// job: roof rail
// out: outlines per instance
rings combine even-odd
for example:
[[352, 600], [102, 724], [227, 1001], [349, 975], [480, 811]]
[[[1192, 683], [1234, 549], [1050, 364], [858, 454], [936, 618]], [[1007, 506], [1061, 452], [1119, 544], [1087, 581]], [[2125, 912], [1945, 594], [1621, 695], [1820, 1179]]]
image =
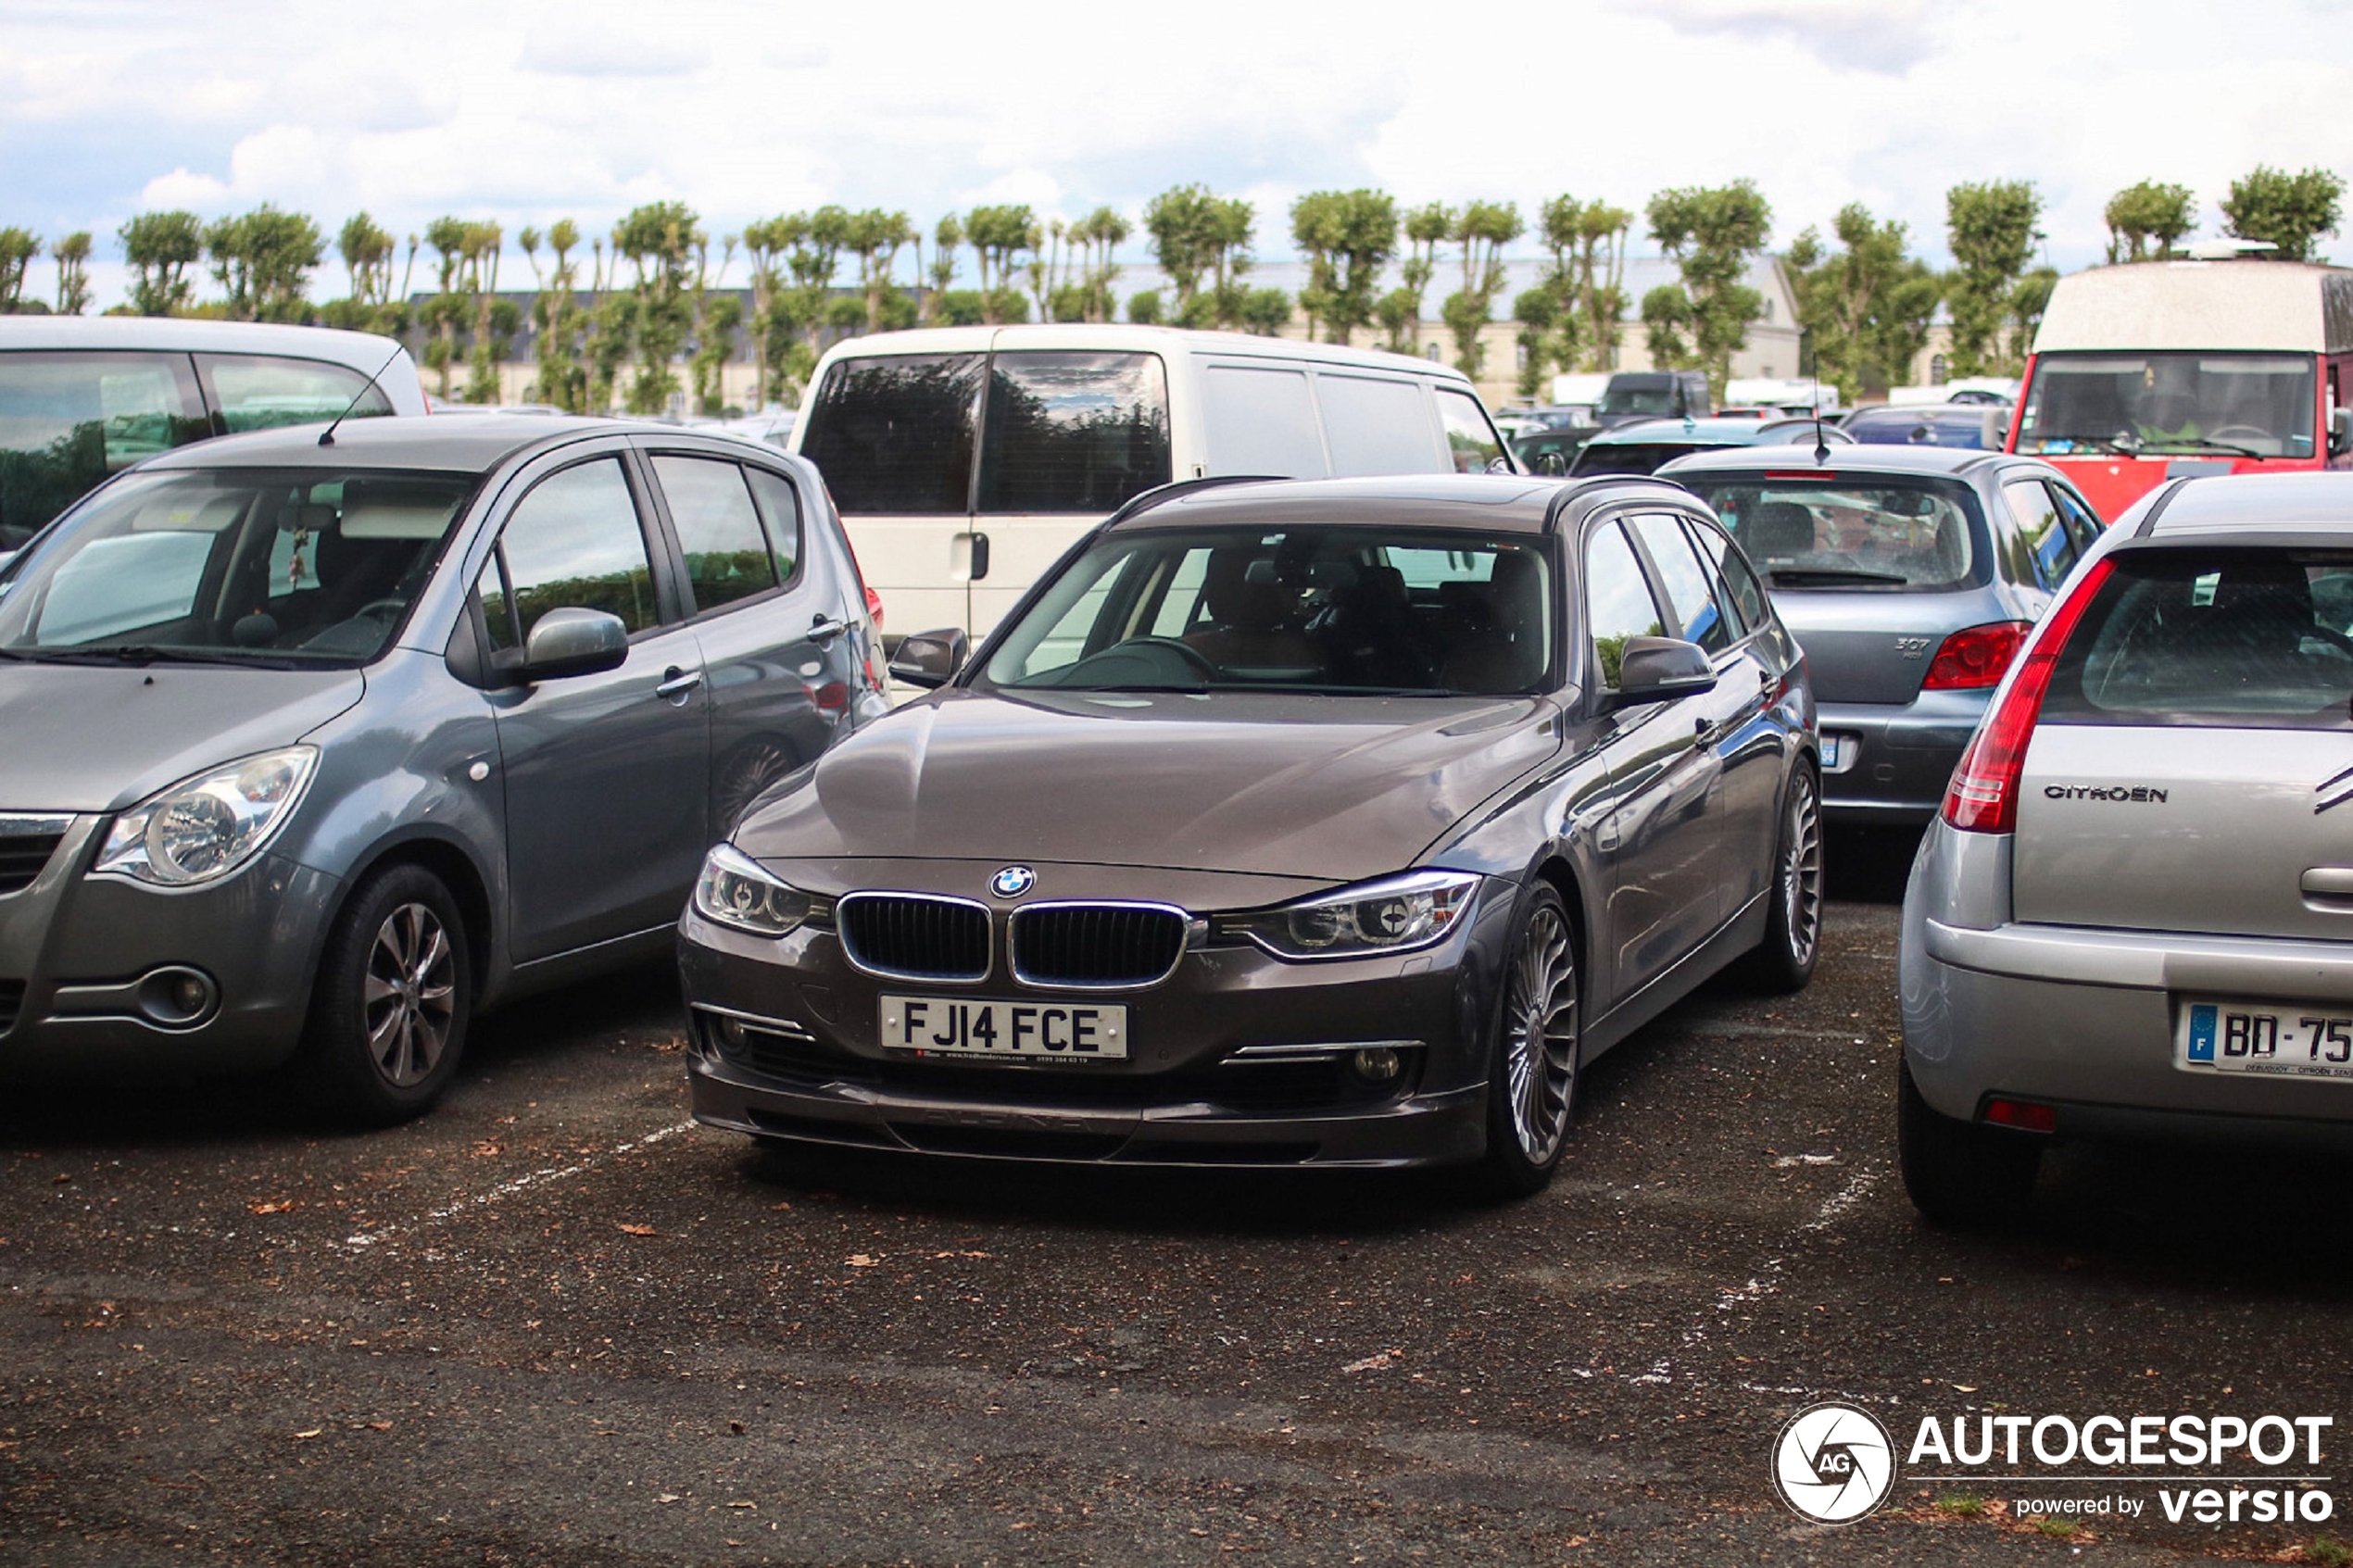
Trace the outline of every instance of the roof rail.
[[1278, 482], [1283, 476], [1261, 475], [1221, 475], [1199, 477], [1163, 484], [1141, 493], [1124, 503], [1097, 527], [1107, 528], [1182, 495], [1221, 486], [1249, 483]]

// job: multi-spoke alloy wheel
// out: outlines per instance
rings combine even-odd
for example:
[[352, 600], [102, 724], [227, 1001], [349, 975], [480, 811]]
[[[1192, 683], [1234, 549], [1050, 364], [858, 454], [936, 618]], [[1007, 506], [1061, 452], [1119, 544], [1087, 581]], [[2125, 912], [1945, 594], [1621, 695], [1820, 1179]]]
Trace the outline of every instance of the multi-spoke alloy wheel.
[[1742, 976], [1761, 990], [1788, 993], [1803, 988], [1810, 980], [1818, 957], [1823, 920], [1823, 839], [1818, 788], [1811, 768], [1800, 768], [1790, 780], [1775, 852], [1774, 875], [1766, 930], [1758, 946], [1741, 961]]
[[397, 907], [382, 923], [370, 954], [363, 988], [363, 1012], [370, 1058], [386, 1083], [396, 1088], [411, 1088], [432, 1074], [447, 1044], [453, 1017], [455, 955], [447, 932], [433, 909], [413, 901]]
[[452, 1079], [462, 1053], [472, 993], [472, 958], [460, 907], [442, 880], [420, 865], [396, 865], [372, 875], [354, 892], [324, 944], [300, 1064], [320, 1108], [340, 1121], [384, 1126], [414, 1116], [433, 1104]]
[[1505, 1075], [1514, 1129], [1521, 1154], [1533, 1166], [1547, 1166], [1556, 1158], [1573, 1116], [1578, 1071], [1578, 985], [1569, 932], [1557, 908], [1547, 903], [1532, 911], [1515, 960], [1506, 1004]]

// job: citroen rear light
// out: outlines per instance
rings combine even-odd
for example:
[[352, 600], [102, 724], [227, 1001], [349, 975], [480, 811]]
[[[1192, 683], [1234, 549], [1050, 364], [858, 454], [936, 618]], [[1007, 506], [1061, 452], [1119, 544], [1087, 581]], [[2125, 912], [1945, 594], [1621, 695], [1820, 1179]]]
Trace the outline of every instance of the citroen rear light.
[[1958, 830], [1994, 834], [2015, 832], [2019, 783], [2024, 758], [2059, 653], [2091, 601], [2110, 575], [2111, 559], [2097, 560], [2041, 625], [2010, 684], [1982, 721], [1953, 773], [1941, 811], [1944, 822]]
[[1963, 629], [1949, 635], [1940, 646], [1923, 680], [1923, 690], [1958, 690], [1988, 688], [1998, 684], [2019, 649], [2032, 628], [2030, 621], [2001, 621]]

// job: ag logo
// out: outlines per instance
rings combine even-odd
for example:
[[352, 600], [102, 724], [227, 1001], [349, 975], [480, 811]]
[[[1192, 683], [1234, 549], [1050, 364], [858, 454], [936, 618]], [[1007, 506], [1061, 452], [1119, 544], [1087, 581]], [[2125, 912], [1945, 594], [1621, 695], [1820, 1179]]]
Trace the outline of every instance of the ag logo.
[[1807, 1521], [1840, 1525], [1863, 1518], [1878, 1508], [1892, 1491], [1895, 1471], [1892, 1440], [1883, 1425], [1869, 1413], [1843, 1403], [1822, 1402], [1797, 1412], [1782, 1428], [1773, 1450], [1774, 1481], [1783, 1501]]
[[1011, 865], [1000, 869], [992, 876], [990, 884], [991, 891], [1000, 898], [1015, 898], [1029, 891], [1035, 882], [1035, 872], [1031, 868], [1020, 865]]

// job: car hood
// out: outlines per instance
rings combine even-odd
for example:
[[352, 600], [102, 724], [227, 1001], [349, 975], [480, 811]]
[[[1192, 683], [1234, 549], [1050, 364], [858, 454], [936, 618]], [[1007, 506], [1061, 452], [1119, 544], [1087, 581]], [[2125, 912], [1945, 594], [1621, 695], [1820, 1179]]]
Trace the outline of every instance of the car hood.
[[357, 671], [320, 671], [158, 665], [125, 668], [0, 663], [0, 810], [98, 812], [120, 809], [190, 775], [241, 757], [292, 744], [358, 702], [366, 685]]
[[734, 839], [745, 852], [768, 860], [919, 857], [1153, 866], [1294, 876], [1340, 884], [1402, 869], [1481, 803], [1554, 753], [1561, 743], [1551, 703], [1540, 698], [1337, 698], [1260, 694], [1026, 694], [1019, 699], [958, 691], [907, 707], [853, 735], [743, 822]]

